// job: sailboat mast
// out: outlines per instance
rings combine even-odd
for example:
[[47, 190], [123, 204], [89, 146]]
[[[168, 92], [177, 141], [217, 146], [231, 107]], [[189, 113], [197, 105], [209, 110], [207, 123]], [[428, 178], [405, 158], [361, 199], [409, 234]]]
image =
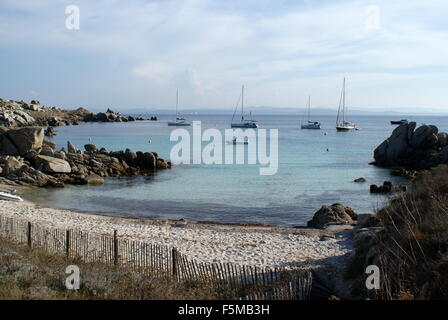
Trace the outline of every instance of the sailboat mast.
[[176, 90], [176, 118], [178, 115], [178, 90]]
[[344, 76], [343, 85], [343, 104], [342, 115], [343, 123], [345, 123], [345, 116], [346, 100], [346, 80]]
[[310, 121], [310, 99], [311, 99], [309, 95], [308, 100], [308, 121]]
[[243, 112], [244, 108], [244, 84], [242, 87], [242, 106], [241, 111], [242, 109], [241, 116], [242, 122], [244, 119], [244, 110]]

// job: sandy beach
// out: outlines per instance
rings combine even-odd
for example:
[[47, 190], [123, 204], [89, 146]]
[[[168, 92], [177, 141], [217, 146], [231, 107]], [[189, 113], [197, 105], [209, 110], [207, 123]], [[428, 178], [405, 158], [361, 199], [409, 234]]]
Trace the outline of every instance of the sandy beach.
[[250, 265], [260, 267], [297, 267], [301, 265], [338, 265], [347, 258], [352, 249], [348, 239], [349, 231], [342, 231], [346, 228], [337, 228], [324, 230], [282, 228], [270, 226], [249, 226], [210, 224], [193, 224], [183, 221], [127, 219], [87, 214], [51, 208], [43, 208], [29, 202], [9, 202], [0, 200], [0, 214], [5, 217], [13, 217], [52, 227], [77, 229], [92, 232], [110, 234], [117, 229], [119, 236], [131, 239], [139, 239], [158, 244], [174, 247], [191, 258], [203, 262], [227, 262]]

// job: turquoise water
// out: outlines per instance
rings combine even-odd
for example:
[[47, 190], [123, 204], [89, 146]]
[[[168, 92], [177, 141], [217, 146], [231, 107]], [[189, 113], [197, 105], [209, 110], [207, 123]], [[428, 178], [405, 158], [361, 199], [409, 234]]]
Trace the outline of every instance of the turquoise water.
[[[341, 202], [352, 207], [358, 212], [371, 212], [384, 204], [386, 199], [382, 196], [369, 194], [369, 184], [378, 184], [386, 180], [401, 182], [399, 178], [390, 177], [388, 170], [368, 165], [373, 159], [373, 149], [386, 138], [395, 127], [389, 124], [390, 116], [351, 117], [351, 121], [356, 122], [361, 130], [349, 132], [335, 132], [334, 117], [324, 116], [315, 117], [322, 122], [322, 130], [300, 130], [298, 116], [257, 116], [264, 129], [277, 128], [279, 133], [279, 166], [277, 174], [270, 176], [260, 176], [258, 165], [178, 165], [169, 170], [159, 171], [152, 177], [108, 178], [103, 186], [68, 186], [64, 189], [39, 189], [31, 192], [24, 197], [48, 206], [102, 214], [147, 218], [184, 218], [191, 221], [210, 220], [225, 222], [258, 222], [286, 226], [304, 225], [321, 205]], [[175, 143], [168, 140], [173, 127], [166, 126], [170, 116], [162, 116], [159, 122], [148, 121], [128, 123], [88, 123], [77, 126], [57, 127], [57, 136], [51, 139], [61, 147], [69, 140], [81, 149], [92, 138], [94, 144], [112, 150], [123, 150], [129, 147], [135, 151], [155, 151], [162, 157], [168, 159], [171, 148]], [[202, 120], [202, 129], [215, 128], [222, 130], [229, 128], [229, 118], [225, 116], [201, 116], [189, 116], [189, 119]], [[419, 123], [431, 123], [443, 128], [448, 127], [448, 118], [414, 118]], [[367, 183], [353, 183], [354, 178], [366, 177]], [[398, 120], [404, 117], [396, 116]]]

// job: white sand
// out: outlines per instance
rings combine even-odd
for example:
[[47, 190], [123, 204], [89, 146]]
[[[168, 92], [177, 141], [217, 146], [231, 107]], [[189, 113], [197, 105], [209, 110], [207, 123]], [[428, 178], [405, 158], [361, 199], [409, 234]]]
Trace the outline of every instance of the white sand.
[[336, 234], [336, 238], [320, 241], [321, 232], [310, 232], [293, 229], [267, 228], [252, 228], [225, 226], [201, 226], [188, 224], [151, 222], [139, 220], [117, 218], [86, 214], [49, 208], [42, 208], [28, 202], [9, 202], [0, 200], [0, 215], [7, 217], [13, 217], [50, 226], [68, 229], [77, 229], [99, 233], [110, 234], [116, 229], [119, 235], [131, 239], [141, 239], [154, 243], [174, 247], [191, 258], [204, 262], [229, 262], [260, 267], [270, 267], [295, 266], [305, 263], [313, 265], [328, 265], [339, 264], [352, 250], [350, 243], [343, 234]]

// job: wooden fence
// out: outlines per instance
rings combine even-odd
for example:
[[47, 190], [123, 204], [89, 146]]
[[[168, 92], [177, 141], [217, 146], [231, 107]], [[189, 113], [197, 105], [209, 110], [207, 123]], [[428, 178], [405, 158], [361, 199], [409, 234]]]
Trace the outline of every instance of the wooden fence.
[[200, 262], [191, 259], [174, 248], [139, 240], [128, 239], [120, 237], [116, 231], [109, 235], [83, 231], [74, 229], [65, 230], [13, 218], [9, 218], [0, 216], [0, 237], [20, 243], [27, 244], [29, 248], [40, 247], [51, 253], [65, 255], [70, 258], [78, 258], [86, 262], [98, 262], [138, 272], [155, 277], [168, 277], [177, 281], [193, 280], [207, 282], [212, 282], [218, 285], [227, 286], [232, 288], [239, 292], [245, 292], [249, 287], [251, 294], [242, 295], [241, 299], [252, 300], [302, 300], [309, 299], [313, 280], [311, 272], [303, 270], [288, 270], [281, 268], [268, 269], [230, 263], [208, 263]]

